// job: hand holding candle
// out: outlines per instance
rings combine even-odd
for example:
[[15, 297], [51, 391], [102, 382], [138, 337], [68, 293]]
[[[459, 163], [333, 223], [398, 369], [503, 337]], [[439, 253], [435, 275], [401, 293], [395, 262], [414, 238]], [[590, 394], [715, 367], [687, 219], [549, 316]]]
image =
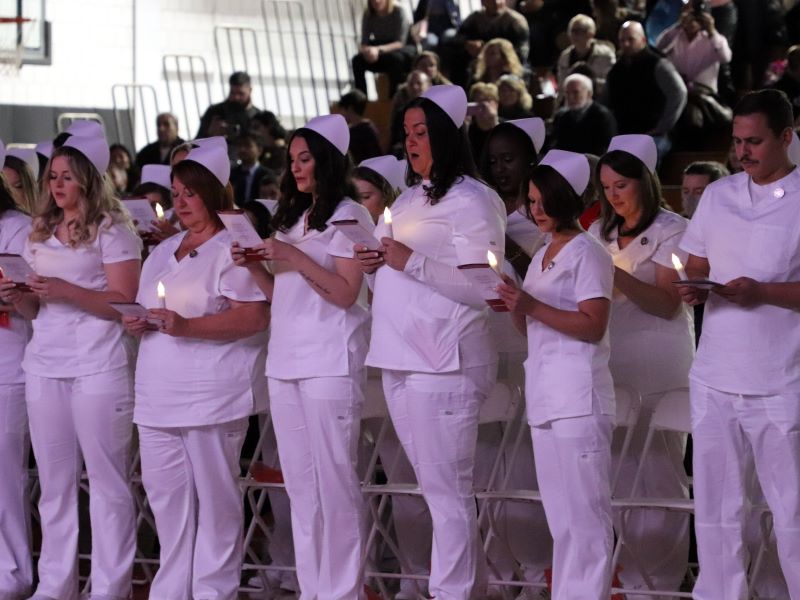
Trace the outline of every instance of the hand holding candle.
[[157, 285], [158, 308], [165, 309], [166, 307], [166, 296], [165, 287], [162, 281], [159, 281]]
[[386, 207], [383, 214], [384, 218], [384, 222], [386, 226], [386, 233], [385, 237], [393, 238], [392, 217], [390, 209]]
[[688, 280], [687, 274], [683, 267], [682, 263], [678, 256], [674, 252], [671, 258], [674, 267], [678, 275], [678, 279], [681, 281], [685, 281]]
[[163, 209], [160, 203], [156, 202], [154, 207], [157, 218], [159, 221], [163, 221], [164, 219], [165, 214]]
[[491, 250], [487, 250], [487, 258], [489, 266], [499, 275], [502, 275], [498, 267], [498, 262], [494, 254]]

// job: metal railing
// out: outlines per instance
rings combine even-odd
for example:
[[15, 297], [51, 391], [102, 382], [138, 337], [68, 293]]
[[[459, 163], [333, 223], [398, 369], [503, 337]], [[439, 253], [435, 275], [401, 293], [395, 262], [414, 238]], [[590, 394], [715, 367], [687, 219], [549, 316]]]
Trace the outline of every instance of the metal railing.
[[112, 89], [112, 99], [114, 116], [117, 132], [117, 139], [122, 143], [128, 142], [129, 147], [136, 147], [137, 133], [142, 134], [148, 145], [154, 138], [150, 133], [160, 111], [155, 87], [148, 84], [113, 84]]
[[[173, 54], [163, 56], [162, 61], [163, 76], [165, 83], [170, 111], [179, 118], [179, 130], [184, 138], [189, 139], [194, 137], [199, 125], [201, 116], [212, 102], [211, 81], [207, 65], [204, 57], [196, 55], [186, 55]], [[173, 94], [175, 86], [178, 90]]]

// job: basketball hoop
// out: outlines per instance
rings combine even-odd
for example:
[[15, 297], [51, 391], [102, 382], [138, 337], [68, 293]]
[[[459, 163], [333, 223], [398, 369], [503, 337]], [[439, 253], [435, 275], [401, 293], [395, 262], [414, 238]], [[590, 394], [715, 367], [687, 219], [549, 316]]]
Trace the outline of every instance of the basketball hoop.
[[25, 48], [25, 42], [32, 28], [30, 26], [35, 20], [23, 17], [0, 17], [0, 76], [17, 76], [21, 67]]

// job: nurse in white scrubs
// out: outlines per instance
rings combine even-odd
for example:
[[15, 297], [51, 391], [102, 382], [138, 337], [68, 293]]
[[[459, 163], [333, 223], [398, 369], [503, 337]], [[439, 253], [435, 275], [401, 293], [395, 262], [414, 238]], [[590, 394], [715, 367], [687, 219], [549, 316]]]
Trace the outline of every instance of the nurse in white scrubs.
[[[33, 579], [30, 542], [28, 532], [30, 515], [28, 492], [28, 465], [29, 443], [25, 402], [24, 372], [21, 366], [25, 347], [30, 337], [30, 324], [16, 313], [6, 302], [14, 285], [10, 280], [0, 278], [0, 401], [0, 471], [3, 475], [3, 483], [0, 487], [0, 599], [28, 598]], [[3, 176], [0, 176], [0, 253], [22, 254], [30, 231], [31, 219], [17, 208], [14, 198]], [[4, 145], [0, 140], [0, 164], [4, 154]]]
[[31, 438], [41, 486], [39, 505], [43, 544], [38, 564], [39, 581], [35, 599], [75, 600], [78, 596], [78, 494], [82, 465], [85, 461], [92, 498], [89, 509], [92, 532], [91, 595], [97, 598], [127, 598], [131, 591], [131, 574], [135, 549], [135, 507], [128, 481], [131, 443], [133, 404], [132, 374], [122, 326], [109, 302], [131, 302], [138, 288], [141, 244], [120, 201], [111, 194], [104, 178], [110, 156], [105, 138], [73, 135], [54, 154], [49, 164], [48, 183], [24, 251], [25, 258], [36, 273], [29, 281], [32, 293], [16, 293], [11, 300], [19, 313], [33, 322], [33, 334], [22, 363], [26, 376], [26, 398]]
[[398, 195], [407, 188], [405, 181], [405, 174], [407, 167], [407, 161], [398, 159], [391, 155], [385, 155], [364, 160], [353, 171], [352, 181], [357, 191], [356, 200], [368, 210], [374, 223], [383, 213], [384, 209], [392, 204]]
[[332, 225], [332, 221], [354, 219], [370, 232], [374, 227], [368, 210], [350, 198], [356, 194], [350, 182], [349, 129], [340, 114], [314, 118], [295, 132], [289, 143], [289, 170], [281, 179], [281, 198], [272, 224], [278, 234], [263, 242], [263, 256], [271, 262], [271, 275], [258, 263], [247, 263], [273, 307], [267, 362], [270, 401], [284, 479], [291, 503], [293, 537], [301, 599], [355, 600], [362, 594], [361, 568], [364, 539], [364, 506], [355, 466], [362, 406], [369, 317], [361, 270], [353, 255], [353, 244]]
[[614, 389], [608, 366], [609, 350], [607, 327], [613, 284], [613, 262], [608, 252], [576, 223], [582, 209], [581, 195], [589, 182], [590, 166], [584, 155], [552, 149], [532, 172], [529, 189], [529, 210], [541, 230], [551, 236], [551, 241], [535, 254], [521, 290], [509, 277], [499, 289], [518, 328], [527, 334], [529, 353], [525, 365], [528, 418], [531, 427], [539, 487], [553, 540], [553, 599], [558, 600], [607, 600], [610, 593], [610, 572], [613, 540], [610, 485], [612, 416], [614, 412]]
[[7, 151], [2, 171], [16, 203], [24, 212], [31, 214], [35, 211], [35, 207], [38, 191], [39, 160], [35, 150], [28, 148], [15, 148]]
[[456, 266], [485, 259], [489, 248], [502, 257], [507, 211], [496, 193], [476, 179], [477, 173], [462, 128], [468, 104], [463, 90], [455, 85], [435, 86], [407, 107], [404, 114], [405, 149], [415, 184], [394, 201], [391, 226], [380, 219], [375, 235], [384, 243], [382, 252], [358, 250], [365, 272], [374, 273], [372, 333], [367, 365], [383, 369], [384, 390], [394, 427], [411, 462], [433, 520], [433, 541], [429, 594], [443, 600], [478, 598], [485, 594], [485, 563], [478, 531], [473, 486], [473, 475], [479, 409], [495, 382], [497, 355], [489, 330], [486, 303]]
[[[615, 290], [609, 327], [611, 350], [610, 368], [616, 385], [627, 387], [641, 395], [642, 409], [632, 445], [623, 465], [617, 496], [676, 498], [686, 494], [676, 474], [683, 471], [686, 434], [666, 432], [656, 438], [645, 460], [638, 490], [631, 490], [650, 416], [663, 395], [671, 390], [688, 389], [688, 375], [694, 355], [694, 333], [691, 309], [683, 303], [673, 282], [679, 278], [671, 259], [675, 253], [685, 265], [686, 254], [677, 247], [688, 222], [683, 217], [662, 207], [660, 184], [656, 173], [657, 151], [652, 136], [632, 134], [612, 137], [607, 153], [601, 157], [595, 172], [601, 191], [601, 217], [588, 230], [611, 252], [615, 265]], [[658, 589], [678, 591], [688, 568], [689, 524], [688, 515], [663, 511], [632, 511], [626, 519], [626, 546], [636, 559], [633, 563], [623, 553], [619, 577], [626, 588], [639, 589], [647, 587], [640, 568]], [[615, 458], [622, 446], [621, 435], [614, 440]]]
[[[234, 266], [230, 253], [231, 239], [215, 212], [233, 208], [233, 198], [226, 188], [231, 167], [224, 149], [209, 147], [193, 149], [184, 160], [173, 166], [172, 188], [175, 211], [186, 230], [157, 245], [143, 266], [137, 302], [150, 309], [148, 315], [155, 323], [126, 316], [124, 320], [128, 331], [141, 339], [136, 370], [134, 419], [139, 431], [143, 483], [154, 515], [160, 544], [160, 567], [150, 588], [150, 598], [236, 599], [240, 580], [243, 547], [243, 506], [239, 483], [239, 460], [249, 415], [261, 409], [251, 383], [265, 339], [269, 313], [264, 297], [247, 271]], [[165, 298], [158, 298], [159, 282], [164, 286]]]

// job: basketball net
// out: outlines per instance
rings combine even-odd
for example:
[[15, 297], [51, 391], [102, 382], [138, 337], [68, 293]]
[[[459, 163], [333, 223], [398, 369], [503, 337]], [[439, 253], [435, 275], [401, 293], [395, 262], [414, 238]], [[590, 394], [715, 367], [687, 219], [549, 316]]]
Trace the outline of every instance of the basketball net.
[[[33, 20], [28, 18], [20, 17], [0, 17], [0, 76], [10, 77], [17, 76], [21, 67], [24, 54], [25, 44], [25, 40], [32, 29]], [[27, 23], [27, 27], [22, 27], [22, 34], [20, 38], [18, 25]]]

